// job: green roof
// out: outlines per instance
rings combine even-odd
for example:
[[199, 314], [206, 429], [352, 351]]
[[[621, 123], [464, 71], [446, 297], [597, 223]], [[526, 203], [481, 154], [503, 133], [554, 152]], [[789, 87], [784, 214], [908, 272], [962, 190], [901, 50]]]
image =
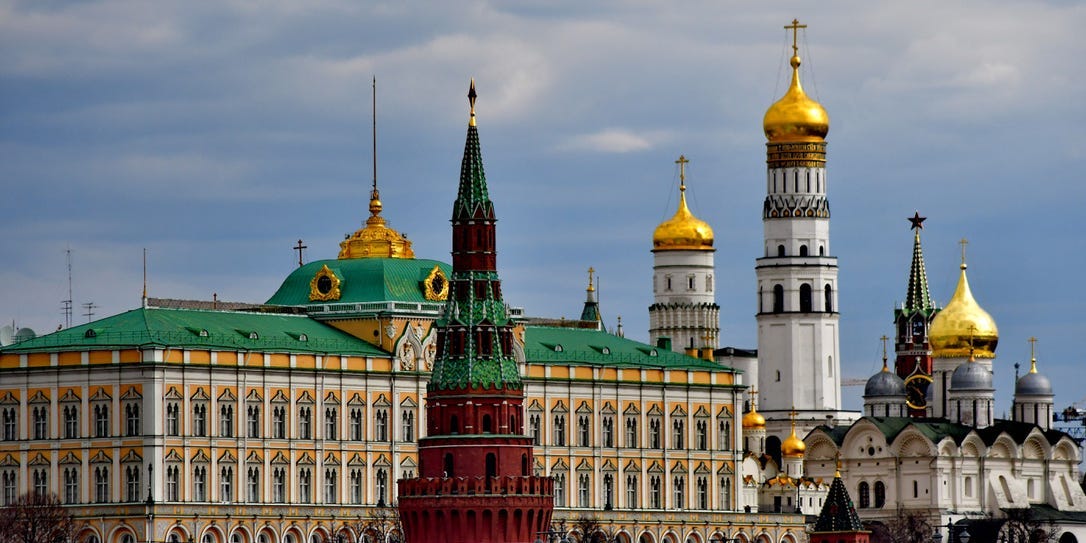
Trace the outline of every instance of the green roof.
[[712, 361], [704, 360], [621, 337], [600, 330], [542, 326], [526, 326], [525, 331], [525, 357], [529, 363], [579, 363], [621, 367], [639, 367], [661, 369], [705, 370], [737, 372], [737, 370]]
[[[278, 290], [266, 303], [270, 305], [289, 306], [321, 305], [335, 303], [384, 302], [388, 301], [439, 304], [442, 302], [425, 299], [423, 282], [436, 265], [449, 277], [452, 268], [447, 264], [436, 260], [392, 258], [360, 258], [362, 259], [321, 260], [308, 263], [296, 269], [287, 277]], [[340, 279], [341, 299], [327, 302], [310, 301], [310, 280], [326, 265]]]
[[[946, 437], [951, 439], [959, 446], [970, 433], [975, 432], [986, 445], [992, 445], [1000, 435], [1007, 435], [1018, 444], [1022, 444], [1032, 431], [1041, 428], [1031, 423], [997, 419], [990, 427], [978, 428], [952, 422], [948, 419], [938, 418], [882, 417], [865, 416], [848, 426], [827, 427], [823, 425], [813, 429], [811, 433], [819, 431], [831, 438], [837, 446], [841, 446], [849, 431], [863, 420], [872, 424], [886, 437], [887, 443], [892, 443], [903, 430], [913, 427], [932, 442], [937, 443]], [[1057, 430], [1041, 431], [1050, 444], [1054, 444], [1066, 434]]]
[[139, 308], [83, 325], [73, 327], [3, 348], [0, 352], [13, 353], [71, 350], [96, 350], [154, 346], [222, 350], [252, 350], [272, 352], [309, 353], [328, 353], [385, 357], [389, 354], [367, 342], [305, 316], [246, 312], [145, 308]]

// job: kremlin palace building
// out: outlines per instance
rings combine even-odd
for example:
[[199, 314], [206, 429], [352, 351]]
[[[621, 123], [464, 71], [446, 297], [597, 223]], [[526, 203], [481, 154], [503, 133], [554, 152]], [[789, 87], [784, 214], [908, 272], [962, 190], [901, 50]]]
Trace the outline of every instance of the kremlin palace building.
[[1078, 486], [1080, 447], [1051, 426], [1051, 386], [1035, 369], [1018, 383], [1014, 421], [993, 419], [991, 376], [997, 332], [968, 290], [963, 263], [959, 291], [940, 313], [928, 294], [917, 225], [909, 302], [898, 311], [897, 362], [867, 383], [864, 414], [841, 410], [837, 260], [830, 247], [826, 170], [827, 113], [801, 89], [798, 49], [793, 48], [791, 88], [766, 112], [767, 164], [763, 254], [755, 256], [758, 350], [720, 348], [712, 229], [687, 208], [685, 158], [681, 156], [678, 211], [652, 233], [654, 261], [648, 344], [604, 328], [591, 274], [579, 319], [532, 318], [504, 303], [495, 262], [493, 208], [487, 194], [472, 92], [469, 128], [453, 217], [453, 263], [416, 257], [408, 240], [387, 224], [375, 180], [365, 225], [341, 243], [338, 258], [301, 264], [263, 304], [145, 298], [140, 308], [0, 348], [0, 502], [31, 492], [54, 493], [75, 515], [74, 543], [349, 543], [585, 540], [577, 527], [590, 518], [611, 543], [792, 543], [829, 540], [818, 531], [866, 533], [859, 520], [889, 523], [900, 505], [934, 516], [932, 524], [993, 514], [1006, 507], [1043, 507], [1073, 541], [1086, 520], [1086, 497]]

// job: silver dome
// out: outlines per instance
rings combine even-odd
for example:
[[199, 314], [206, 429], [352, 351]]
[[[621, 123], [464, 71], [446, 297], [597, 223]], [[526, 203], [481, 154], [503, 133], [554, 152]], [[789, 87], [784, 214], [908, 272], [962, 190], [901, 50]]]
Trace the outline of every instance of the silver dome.
[[992, 373], [978, 363], [974, 362], [967, 362], [959, 365], [955, 370], [951, 378], [951, 382], [950, 391], [956, 391], [979, 390], [993, 390], [993, 382]]
[[1052, 386], [1049, 379], [1040, 373], [1035, 373], [1031, 372], [1024, 375], [1017, 381], [1015, 389], [1015, 395], [1038, 395], [1053, 396], [1053, 391]]
[[864, 393], [864, 397], [874, 397], [897, 396], [902, 397], [906, 395], [904, 380], [891, 371], [881, 371], [869, 378], [865, 386]]

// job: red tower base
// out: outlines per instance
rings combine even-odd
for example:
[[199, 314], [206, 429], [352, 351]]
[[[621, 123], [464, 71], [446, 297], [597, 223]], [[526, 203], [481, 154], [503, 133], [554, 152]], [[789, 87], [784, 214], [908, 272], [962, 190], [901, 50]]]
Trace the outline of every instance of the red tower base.
[[549, 526], [553, 509], [553, 479], [548, 477], [526, 476], [504, 476], [498, 477], [417, 478], [398, 481], [398, 506], [406, 543], [531, 543]]

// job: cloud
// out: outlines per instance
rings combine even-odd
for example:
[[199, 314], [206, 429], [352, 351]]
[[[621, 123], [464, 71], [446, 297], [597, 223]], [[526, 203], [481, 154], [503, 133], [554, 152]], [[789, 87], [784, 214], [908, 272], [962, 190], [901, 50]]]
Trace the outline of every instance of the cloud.
[[640, 135], [626, 129], [616, 128], [610, 128], [593, 133], [574, 136], [569, 142], [561, 145], [561, 149], [576, 151], [581, 150], [608, 153], [627, 153], [652, 149], [657, 142], [664, 138], [660, 133], [648, 133]]

